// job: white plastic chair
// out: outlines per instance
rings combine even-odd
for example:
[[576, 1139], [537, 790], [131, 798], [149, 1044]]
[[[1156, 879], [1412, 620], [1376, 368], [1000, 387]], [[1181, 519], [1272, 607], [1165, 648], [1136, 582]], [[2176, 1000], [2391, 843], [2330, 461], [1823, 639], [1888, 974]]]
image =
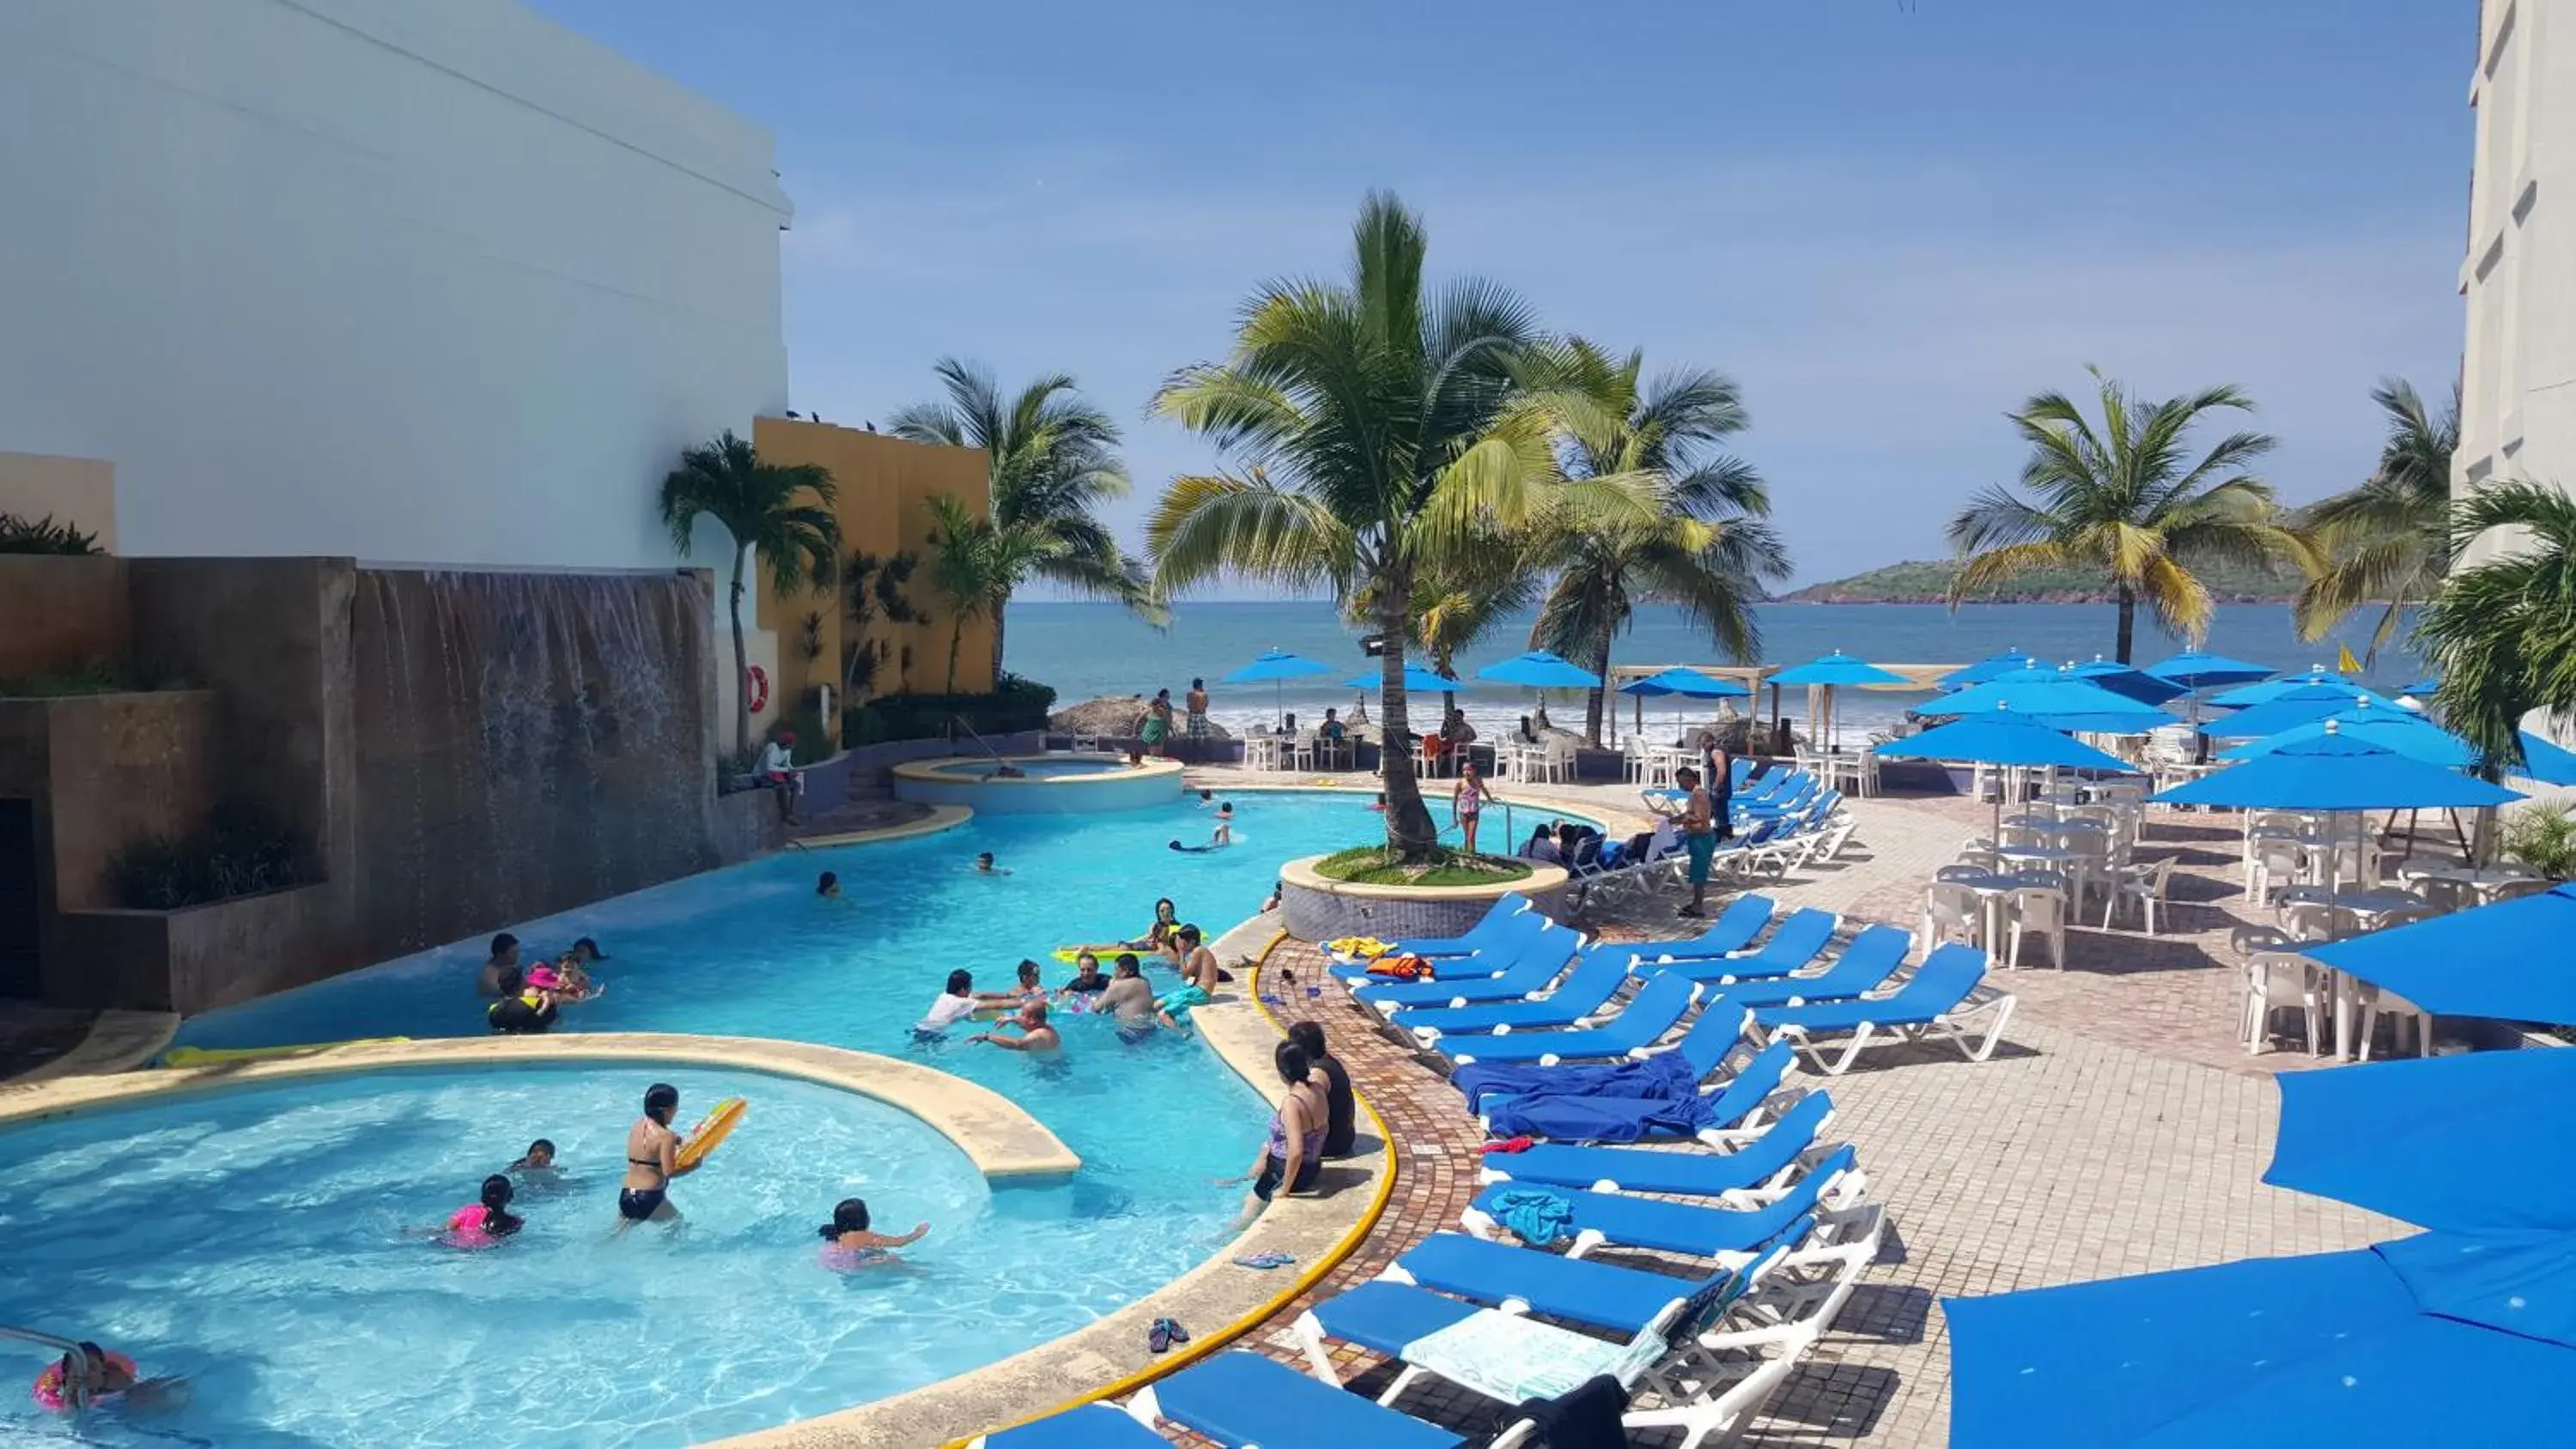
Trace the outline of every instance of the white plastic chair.
[[2159, 914], [2167, 904], [2167, 888], [2176, 857], [2167, 856], [2148, 866], [2133, 866], [2118, 870], [2107, 878], [2110, 889], [2106, 901], [2103, 927], [2109, 929], [2123, 900], [2137, 901], [2147, 934], [2158, 934]]
[[1100, 738], [1094, 734], [1073, 734], [1068, 741], [1068, 749], [1075, 753], [1098, 753], [1101, 749]]
[[2347, 934], [2350, 917], [2327, 902], [2311, 900], [2292, 900], [2278, 910], [2282, 926], [2295, 939], [2308, 942], [2337, 940]]
[[2247, 857], [2245, 892], [2248, 898], [2258, 903], [2267, 900], [2273, 890], [2297, 882], [2302, 852], [2295, 841], [2258, 839], [2253, 841]]
[[2370, 1061], [2377, 1026], [2383, 1019], [2391, 1023], [2391, 1048], [2403, 1052], [2406, 1035], [2411, 1031], [2415, 1040], [2416, 1056], [2430, 1056], [2432, 1047], [2432, 1015], [2404, 998], [2371, 983], [2355, 981], [2351, 984], [2359, 1016], [2359, 1035], [2356, 1051], [2359, 1061]]
[[1920, 951], [1926, 953], [1943, 940], [1956, 940], [1974, 943], [1982, 936], [1983, 901], [1975, 892], [1937, 881], [1926, 889]]
[[2062, 889], [2043, 887], [2025, 887], [2014, 890], [2006, 899], [2010, 934], [2006, 963], [2009, 968], [2018, 969], [2024, 936], [2033, 933], [2044, 935], [2049, 941], [2051, 965], [2062, 971], [2066, 965], [2066, 946], [2069, 917], [2068, 897]]
[[2246, 964], [2246, 992], [2241, 1027], [2249, 1054], [2260, 1054], [2269, 1043], [2269, 1024], [2274, 1013], [2294, 1007], [2302, 1012], [2310, 1055], [2321, 1052], [2322, 1025], [2328, 1009], [2327, 996], [2318, 966], [2303, 956], [2290, 951], [2264, 950], [2253, 953]]

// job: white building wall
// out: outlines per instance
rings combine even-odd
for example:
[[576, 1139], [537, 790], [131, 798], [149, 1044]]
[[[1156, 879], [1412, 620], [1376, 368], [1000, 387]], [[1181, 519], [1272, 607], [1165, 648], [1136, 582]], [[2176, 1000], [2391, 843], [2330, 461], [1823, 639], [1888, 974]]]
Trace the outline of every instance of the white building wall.
[[[789, 216], [767, 132], [508, 0], [5, 0], [0, 18], [0, 449], [107, 459], [116, 466], [121, 551], [137, 554], [339, 554], [377, 561], [585, 567], [671, 566], [678, 560], [652, 517], [653, 492], [681, 446], [785, 405], [777, 233]], [[721, 547], [700, 547], [695, 563], [720, 564]]]
[[[2476, 111], [2476, 145], [2461, 286], [2466, 303], [2462, 435], [2455, 459], [2455, 494], [2490, 478], [2541, 481], [2576, 490], [2576, 40], [2576, 19], [2563, 0], [2485, 0], [2470, 100]], [[2481, 549], [2481, 556], [2510, 541], [2497, 538]]]

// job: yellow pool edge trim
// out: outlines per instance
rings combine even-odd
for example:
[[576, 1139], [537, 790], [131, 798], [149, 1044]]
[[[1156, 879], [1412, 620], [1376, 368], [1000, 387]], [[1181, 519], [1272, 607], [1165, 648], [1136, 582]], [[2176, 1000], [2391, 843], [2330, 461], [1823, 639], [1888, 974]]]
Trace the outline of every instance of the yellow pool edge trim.
[[[1354, 1088], [1353, 1099], [1376, 1132], [1387, 1160], [1371, 1198], [1359, 1218], [1328, 1251], [1298, 1274], [1285, 1289], [1222, 1328], [1203, 1334], [1146, 1367], [1041, 1411], [949, 1441], [943, 1449], [964, 1449], [974, 1438], [1035, 1422], [1087, 1404], [1127, 1395], [1226, 1347], [1268, 1321], [1350, 1257], [1377, 1227], [1392, 1196], [1396, 1176], [1395, 1145], [1384, 1119], [1364, 1093]], [[1259, 984], [1270, 956], [1289, 933], [1277, 930], [1258, 956], [1250, 999], [1263, 1018], [1284, 1037], [1284, 1027], [1260, 996]]]
[[919, 837], [948, 831], [968, 823], [975, 814], [971, 806], [940, 804], [928, 806], [931, 814], [923, 819], [870, 830], [843, 832], [830, 835], [790, 839], [785, 849], [814, 849], [878, 843]]

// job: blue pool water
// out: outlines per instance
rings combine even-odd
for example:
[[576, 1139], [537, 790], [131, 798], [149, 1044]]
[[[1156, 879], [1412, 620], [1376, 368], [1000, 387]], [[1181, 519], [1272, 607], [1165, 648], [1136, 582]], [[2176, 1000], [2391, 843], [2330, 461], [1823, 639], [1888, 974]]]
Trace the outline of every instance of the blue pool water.
[[[1020, 760], [1015, 764], [1025, 778], [1038, 779], [1101, 775], [1129, 769], [1123, 761], [1108, 759], [1070, 759], [1066, 760]], [[989, 763], [953, 767], [946, 772], [989, 779], [999, 767]]]
[[[983, 816], [954, 831], [905, 841], [785, 854], [515, 927], [531, 960], [591, 934], [611, 956], [596, 971], [606, 996], [566, 1012], [564, 1029], [673, 1031], [791, 1038], [915, 1058], [1003, 1091], [1053, 1129], [1086, 1163], [1069, 1183], [1006, 1189], [986, 1210], [1009, 1228], [1012, 1255], [870, 1286], [863, 1293], [875, 1334], [810, 1335], [764, 1350], [700, 1326], [739, 1326], [730, 1309], [679, 1291], [655, 1328], [702, 1346], [652, 1369], [666, 1413], [633, 1441], [672, 1443], [860, 1403], [987, 1364], [1071, 1330], [1164, 1284], [1221, 1246], [1242, 1191], [1212, 1179], [1242, 1171], [1257, 1151], [1268, 1114], [1260, 1098], [1198, 1042], [1166, 1036], [1126, 1048], [1100, 1019], [1060, 1016], [1068, 1049], [1053, 1063], [959, 1042], [920, 1044], [908, 1032], [953, 966], [974, 971], [979, 989], [1004, 987], [1022, 956], [1040, 958], [1054, 984], [1071, 970], [1047, 955], [1056, 945], [1142, 934], [1160, 894], [1214, 936], [1257, 910], [1282, 860], [1375, 838], [1383, 828], [1362, 795], [1256, 791], [1235, 796], [1235, 847], [1198, 855], [1168, 849], [1208, 839], [1213, 805], [1190, 797], [1147, 809], [1077, 817]], [[471, 984], [486, 949], [481, 941], [446, 947], [189, 1022], [181, 1042], [212, 1048], [370, 1037], [480, 1034], [483, 1014]], [[774, 1209], [716, 1196], [716, 1179], [737, 1167], [730, 1142], [713, 1169], [680, 1185], [692, 1236], [778, 1253], [782, 1277], [746, 1290], [744, 1313], [834, 1316], [854, 1301], [850, 1285], [800, 1271], [816, 1209], [856, 1165], [833, 1154], [812, 1183], [774, 1184]], [[526, 1104], [454, 1107], [479, 1133], [470, 1164], [442, 1178], [429, 1208], [453, 1208], [493, 1152], [515, 1153], [529, 1135], [621, 1131], [635, 1113], [633, 1073], [608, 1073], [615, 1090], [533, 1112]], [[432, 1414], [488, 1386], [463, 1387], [480, 1369], [451, 1355], [368, 1356], [371, 1392], [408, 1395], [406, 1415]], [[614, 1386], [585, 1384], [583, 1397], [560, 1397], [553, 1421], [481, 1418], [485, 1444], [560, 1442], [568, 1424], [624, 1424], [639, 1411]], [[156, 1348], [211, 1364], [236, 1342], [175, 1319], [157, 1327]], [[612, 1281], [646, 1261], [698, 1278], [697, 1249], [681, 1242], [664, 1258], [606, 1256], [583, 1270]], [[122, 1249], [82, 1269], [84, 1285], [156, 1277]], [[288, 1337], [326, 1321], [291, 1283], [278, 1289]], [[535, 1330], [586, 1361], [587, 1324], [567, 1322]], [[187, 1250], [229, 1272], [231, 1244], [219, 1236]], [[935, 1202], [885, 1213], [901, 1226], [949, 1207]], [[754, 1091], [754, 1122], [778, 1122], [765, 1084]], [[355, 1427], [313, 1437], [328, 1444], [376, 1443]], [[820, 870], [840, 875], [840, 900], [813, 894]], [[989, 849], [1009, 876], [981, 876], [970, 863]], [[325, 1268], [338, 1248], [327, 1238], [312, 1245]], [[600, 1360], [627, 1366], [653, 1356], [619, 1352]], [[582, 1211], [604, 1220], [611, 1191]], [[503, 1385], [534, 1377], [503, 1365]]]
[[[133, 1355], [148, 1373], [188, 1375], [195, 1391], [186, 1408], [152, 1418], [91, 1414], [79, 1426], [83, 1443], [303, 1446], [607, 1443], [672, 1446], [830, 1411], [904, 1389], [1084, 1322], [1143, 1287], [1134, 1275], [1181, 1268], [1182, 1252], [1106, 1266], [1068, 1252], [1067, 1213], [1085, 1206], [1042, 1190], [992, 1189], [948, 1140], [895, 1107], [790, 1079], [735, 1071], [615, 1066], [382, 1072], [197, 1095], [0, 1131], [13, 1172], [0, 1201], [0, 1322], [71, 1330]], [[743, 1094], [756, 1104], [741, 1126], [675, 1194], [685, 1223], [611, 1235], [623, 1134], [651, 1080], [679, 1086], [684, 1124], [722, 1095]], [[526, 1229], [498, 1249], [468, 1254], [434, 1244], [427, 1234], [542, 1131], [562, 1148], [563, 1185], [520, 1198]], [[817, 1263], [818, 1227], [841, 1196], [864, 1196], [886, 1231], [933, 1224], [901, 1269], [840, 1276]], [[0, 1393], [0, 1442], [74, 1438], [11, 1379]], [[1179, 1250], [1196, 1230], [1128, 1220], [1120, 1230]], [[32, 1379], [43, 1360], [0, 1344], [0, 1369]]]

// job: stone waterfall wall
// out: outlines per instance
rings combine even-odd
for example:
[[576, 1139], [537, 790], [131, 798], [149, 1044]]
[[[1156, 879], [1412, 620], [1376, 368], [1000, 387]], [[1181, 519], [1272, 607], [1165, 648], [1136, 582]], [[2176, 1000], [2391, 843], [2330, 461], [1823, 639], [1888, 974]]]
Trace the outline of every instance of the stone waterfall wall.
[[358, 816], [358, 931], [370, 959], [395, 955], [643, 887], [715, 865], [710, 606], [703, 574], [554, 574], [360, 568], [352, 623]]

